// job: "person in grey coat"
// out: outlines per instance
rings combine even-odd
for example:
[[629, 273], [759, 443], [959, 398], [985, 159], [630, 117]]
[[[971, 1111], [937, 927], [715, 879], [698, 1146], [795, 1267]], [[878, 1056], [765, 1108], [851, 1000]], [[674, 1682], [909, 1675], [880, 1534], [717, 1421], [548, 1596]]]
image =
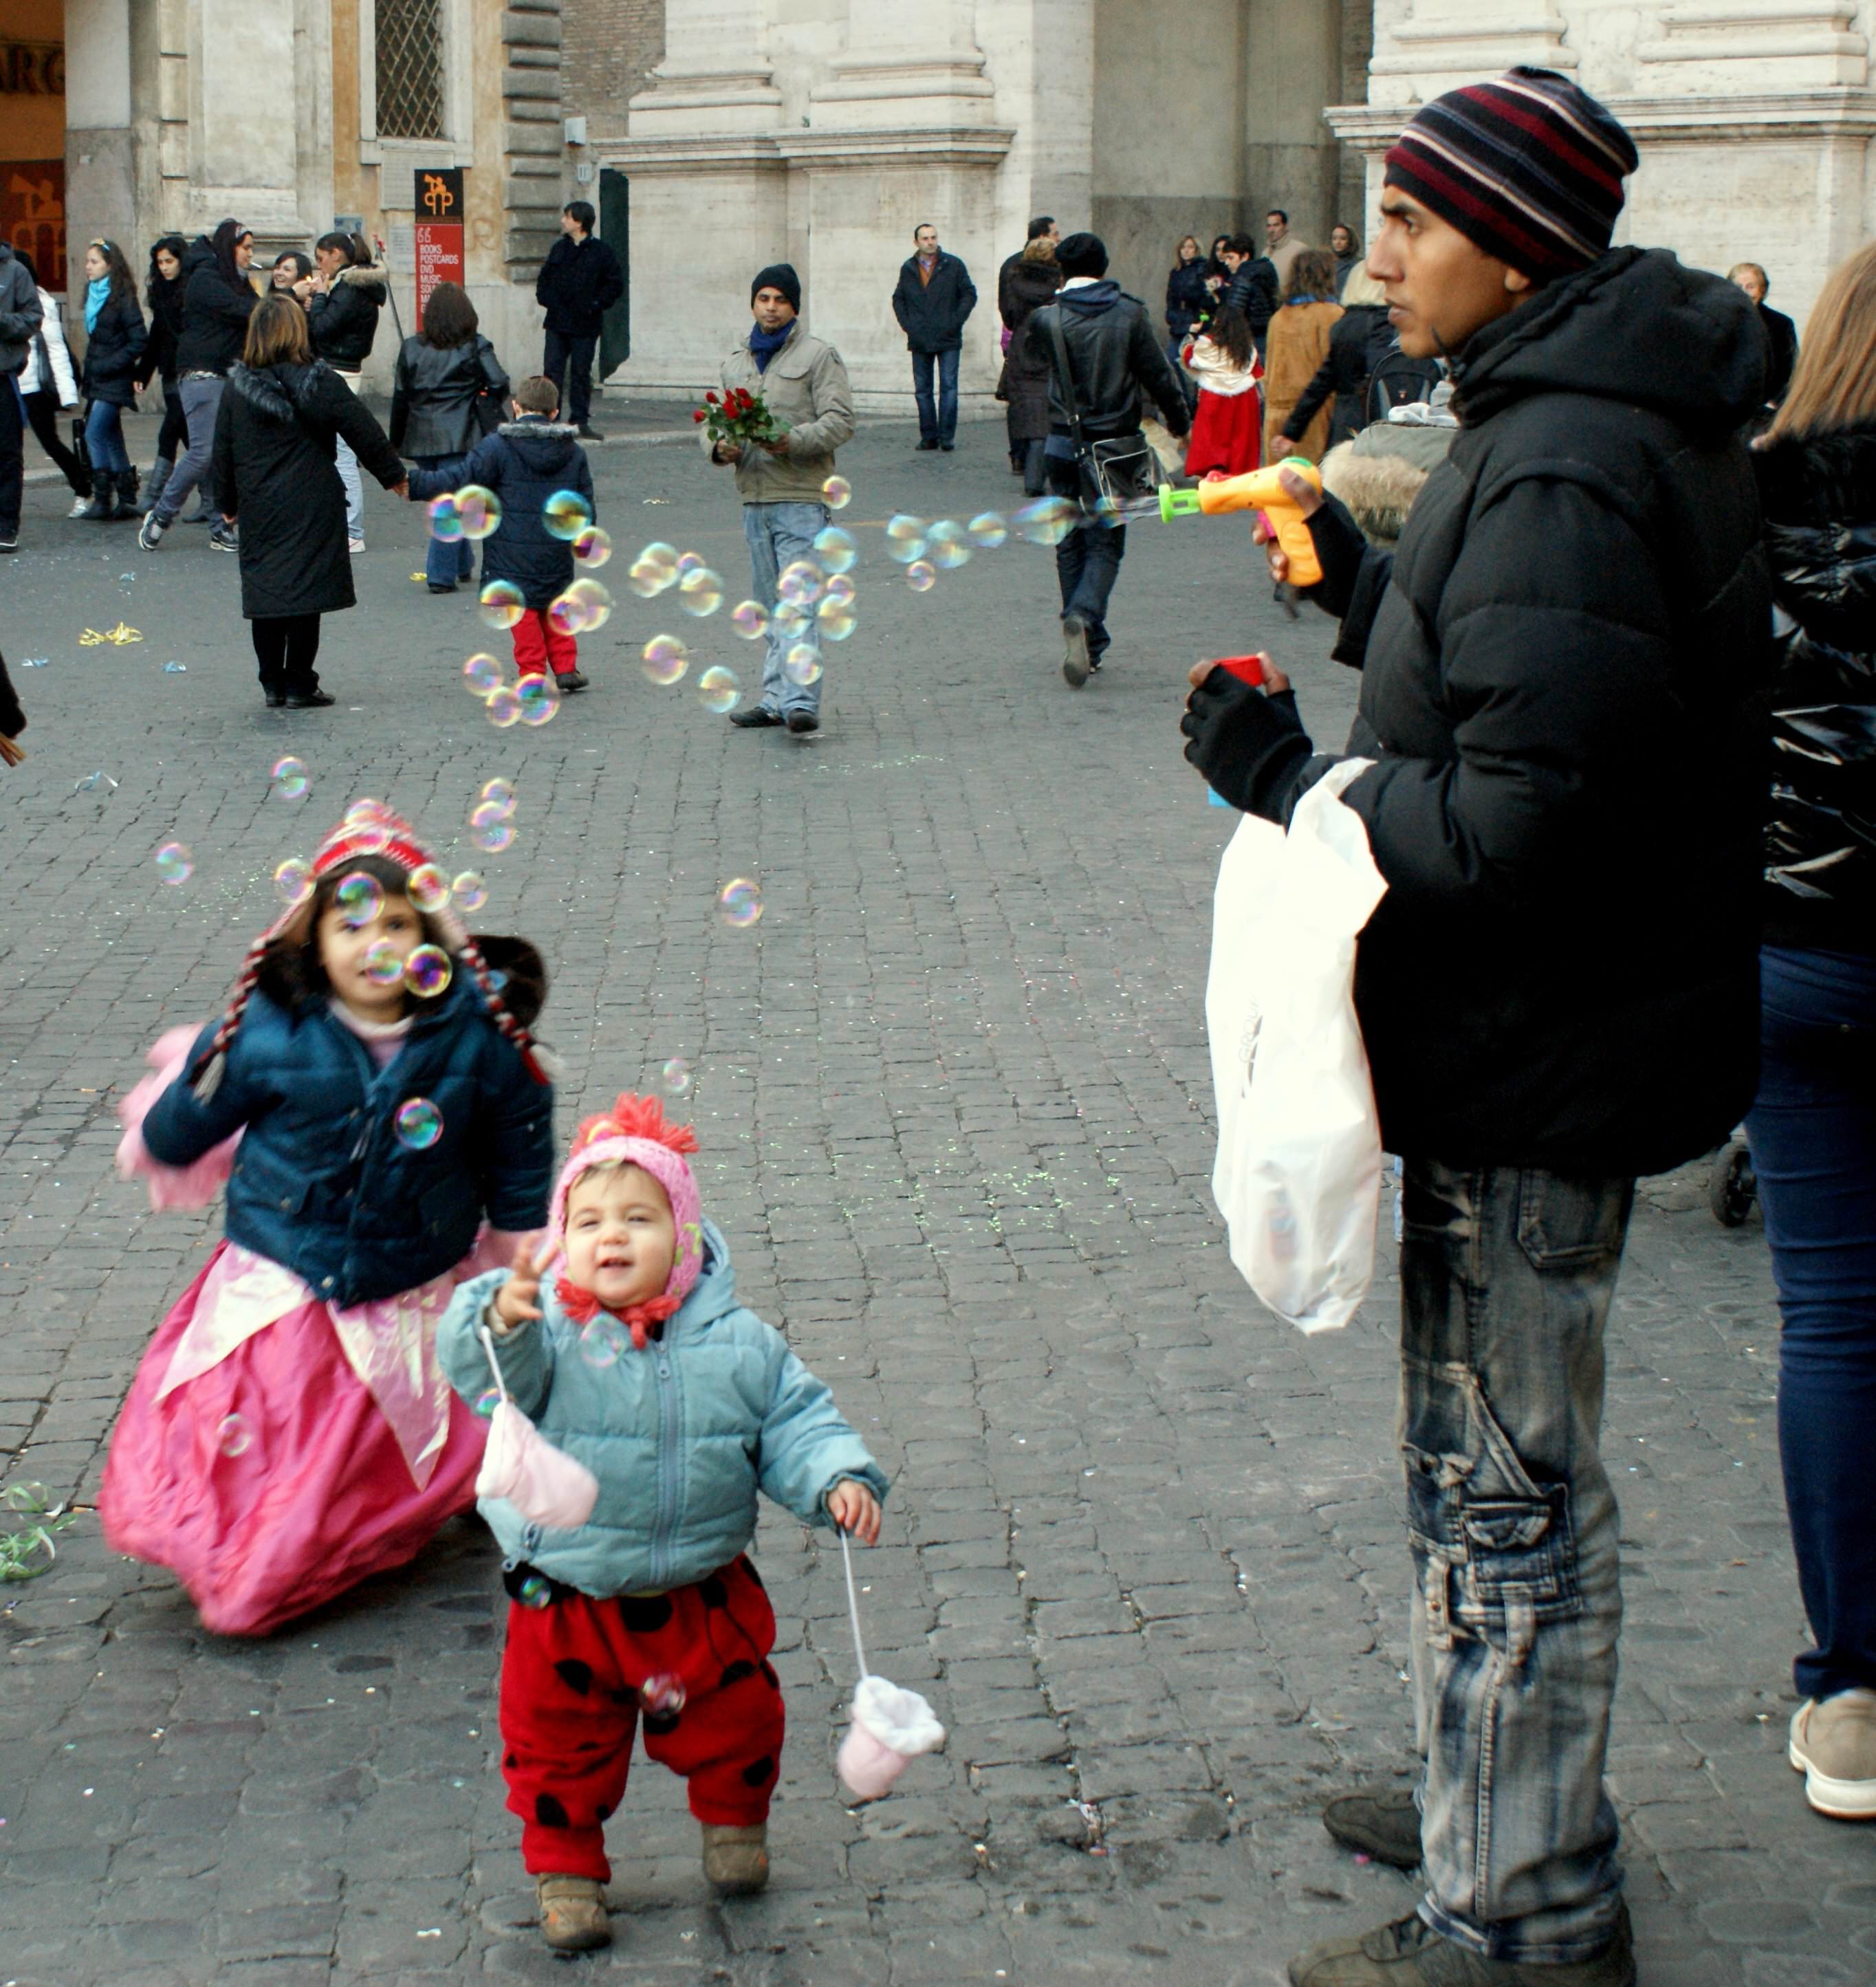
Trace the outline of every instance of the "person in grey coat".
[[23, 493], [23, 414], [18, 383], [45, 315], [32, 272], [19, 262], [9, 245], [0, 240], [0, 372], [8, 383], [0, 391], [0, 553], [16, 550]]

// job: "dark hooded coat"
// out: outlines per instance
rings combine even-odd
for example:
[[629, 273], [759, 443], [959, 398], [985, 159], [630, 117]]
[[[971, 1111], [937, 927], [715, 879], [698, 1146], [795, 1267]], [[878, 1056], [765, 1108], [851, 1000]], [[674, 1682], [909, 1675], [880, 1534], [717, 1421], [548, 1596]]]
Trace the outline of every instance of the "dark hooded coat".
[[1048, 354], [1031, 349], [1024, 333], [1033, 312], [1054, 299], [1063, 278], [1059, 266], [1051, 261], [1018, 261], [1007, 274], [1003, 284], [1002, 315], [1011, 336], [997, 395], [1010, 406], [1008, 430], [1011, 442], [1045, 439], [1049, 431], [1048, 390], [1050, 366]]
[[1388, 1149], [1453, 1166], [1537, 1166], [1571, 1175], [1622, 1176], [1664, 1170], [1722, 1142], [1751, 1101], [1756, 1077], [1761, 824], [1766, 811], [1764, 685], [1770, 663], [1770, 589], [1753, 474], [1739, 430], [1764, 400], [1765, 343], [1741, 292], [1661, 251], [1613, 250], [1474, 336], [1453, 365], [1461, 430], [1417, 498], [1395, 555], [1368, 552], [1349, 594], [1337, 655], [1365, 668], [1349, 753], [1377, 761], [1347, 789], [1389, 889], [1359, 943], [1355, 990]]
[[209, 238], [201, 235], [184, 252], [181, 258], [184, 290], [181, 331], [176, 346], [175, 365], [178, 377], [195, 370], [226, 375], [241, 355], [245, 340], [247, 322], [259, 299], [250, 283], [238, 276], [231, 281], [221, 267]]
[[316, 362], [252, 369], [237, 362], [220, 401], [214, 440], [214, 484], [221, 509], [238, 522], [243, 614], [248, 619], [319, 614], [352, 607], [356, 599], [347, 543], [345, 491], [336, 466], [336, 439], [342, 435], [366, 470], [388, 489], [403, 481], [404, 467], [366, 407], [325, 364]]
[[377, 266], [354, 265], [341, 269], [326, 292], [313, 294], [307, 301], [308, 327], [314, 353], [335, 369], [348, 373], [358, 373], [372, 350], [381, 310], [389, 295], [384, 268]]

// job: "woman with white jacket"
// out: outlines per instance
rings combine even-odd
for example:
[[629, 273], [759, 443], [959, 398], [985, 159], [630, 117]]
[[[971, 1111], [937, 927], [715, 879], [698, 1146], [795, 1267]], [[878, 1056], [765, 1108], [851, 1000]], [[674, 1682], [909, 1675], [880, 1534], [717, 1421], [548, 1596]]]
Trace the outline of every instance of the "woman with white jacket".
[[35, 281], [43, 314], [42, 325], [29, 345], [26, 363], [19, 376], [19, 387], [30, 428], [76, 494], [71, 515], [81, 514], [89, 501], [90, 483], [86, 468], [59, 433], [59, 415], [75, 410], [81, 396], [72, 359], [65, 339], [59, 302], [40, 285], [29, 255], [17, 248], [14, 253]]

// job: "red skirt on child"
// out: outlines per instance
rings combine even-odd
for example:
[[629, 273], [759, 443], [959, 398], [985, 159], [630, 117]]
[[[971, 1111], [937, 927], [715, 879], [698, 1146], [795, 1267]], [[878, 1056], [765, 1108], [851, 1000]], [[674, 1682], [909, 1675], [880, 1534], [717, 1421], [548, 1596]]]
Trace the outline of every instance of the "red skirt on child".
[[141, 1361], [112, 1438], [99, 1503], [105, 1538], [113, 1550], [172, 1570], [187, 1588], [206, 1627], [224, 1635], [263, 1636], [373, 1575], [410, 1561], [450, 1516], [472, 1507], [488, 1425], [448, 1389], [435, 1368], [434, 1331], [450, 1287], [484, 1266], [474, 1257], [422, 1290], [336, 1314], [279, 1266], [223, 1241], [164, 1322]]
[[1187, 449], [1186, 474], [1199, 477], [1217, 471], [1230, 476], [1250, 472], [1261, 466], [1262, 394], [1255, 387], [1235, 395], [1217, 395], [1201, 388]]

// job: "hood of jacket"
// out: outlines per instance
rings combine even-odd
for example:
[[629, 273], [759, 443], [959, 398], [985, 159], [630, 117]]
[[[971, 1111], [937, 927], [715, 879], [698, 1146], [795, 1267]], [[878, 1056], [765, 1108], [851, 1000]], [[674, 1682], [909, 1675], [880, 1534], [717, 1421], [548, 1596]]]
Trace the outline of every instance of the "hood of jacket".
[[186, 284], [189, 277], [201, 268], [216, 266], [216, 257], [210, 237], [203, 234], [187, 247], [180, 258], [179, 283]]
[[504, 422], [496, 431], [512, 447], [530, 472], [542, 475], [557, 474], [571, 464], [578, 444], [579, 430], [572, 424], [536, 419]]
[[305, 364], [288, 363], [257, 369], [238, 361], [229, 369], [229, 387], [262, 419], [282, 426], [291, 425], [309, 399], [312, 377], [319, 362]]
[[1683, 266], [1670, 251], [1613, 250], [1576, 274], [1547, 286], [1532, 300], [1478, 332], [1454, 360], [1453, 371], [1462, 423], [1473, 427], [1517, 399], [1550, 392], [1588, 395], [1652, 410], [1693, 431], [1710, 434], [1735, 432], [1765, 400], [1765, 342], [1749, 302], [1736, 286], [1715, 274]]
[[356, 288], [375, 301], [382, 302], [386, 294], [387, 271], [383, 265], [350, 265], [339, 272], [338, 280], [340, 283]]
[[1121, 301], [1124, 295], [1117, 280], [1106, 278], [1081, 284], [1073, 288], [1057, 291], [1054, 300], [1063, 307], [1081, 314], [1092, 315], [1112, 308]]

